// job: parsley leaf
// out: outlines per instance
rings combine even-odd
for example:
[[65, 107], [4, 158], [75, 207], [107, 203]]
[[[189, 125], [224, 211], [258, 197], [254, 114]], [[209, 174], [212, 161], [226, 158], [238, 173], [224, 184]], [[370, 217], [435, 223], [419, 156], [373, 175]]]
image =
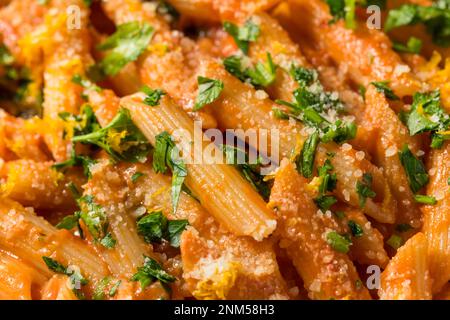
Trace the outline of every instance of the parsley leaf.
[[242, 81], [242, 82], [249, 81], [255, 86], [260, 87], [266, 87], [272, 85], [276, 78], [276, 65], [274, 64], [270, 53], [267, 53], [267, 59], [266, 63], [258, 62], [254, 68], [250, 67], [244, 68], [243, 61], [247, 57], [232, 56], [225, 58], [223, 61], [224, 66], [227, 71]]
[[197, 79], [199, 88], [198, 93], [193, 111], [198, 111], [206, 105], [211, 103], [217, 99], [222, 91], [224, 87], [224, 85], [222, 81], [199, 76]]
[[359, 198], [359, 205], [362, 209], [364, 207], [366, 202], [367, 198], [373, 198], [377, 195], [376, 194], [371, 188], [372, 180], [372, 175], [368, 173], [364, 173], [362, 181], [357, 181], [356, 187]]
[[352, 244], [351, 240], [347, 237], [339, 234], [335, 231], [331, 231], [326, 236], [328, 244], [336, 251], [342, 253], [348, 253]]
[[92, 178], [91, 167], [98, 162], [94, 160], [87, 156], [83, 155], [76, 155], [75, 151], [76, 150], [72, 149], [71, 156], [68, 160], [52, 165], [52, 168], [59, 171], [63, 171], [68, 168], [71, 167], [78, 166], [82, 166], [84, 175], [89, 179]]
[[232, 36], [236, 43], [239, 48], [246, 54], [248, 53], [249, 43], [256, 41], [260, 33], [260, 27], [251, 20], [247, 20], [244, 25], [240, 27], [228, 21], [224, 22], [223, 26], [225, 31]]
[[436, 198], [431, 196], [423, 195], [414, 195], [414, 198], [416, 202], [423, 204], [431, 205], [435, 205], [437, 202]]
[[67, 268], [57, 261], [49, 257], [43, 256], [42, 258], [49, 269], [54, 272], [62, 274], [66, 274], [66, 270]]
[[338, 201], [337, 200], [334, 196], [328, 195], [321, 195], [313, 199], [316, 204], [322, 212], [324, 212], [330, 209], [330, 207], [336, 203]]
[[57, 261], [49, 257], [41, 256], [47, 266], [50, 270], [60, 274], [67, 275], [70, 281], [72, 290], [76, 296], [80, 299], [86, 298], [81, 290], [81, 286], [88, 284], [88, 280], [82, 276], [78, 269], [71, 267], [66, 267]]
[[157, 261], [149, 257], [144, 256], [144, 265], [141, 267], [139, 267], [137, 273], [135, 273], [131, 279], [131, 281], [139, 281], [142, 289], [144, 289], [152, 283], [157, 280], [163, 283], [170, 283], [175, 281], [176, 279], [175, 277], [167, 273]]
[[104, 208], [94, 202], [94, 197], [90, 195], [85, 195], [78, 200], [79, 204], [82, 209], [80, 216], [92, 236], [95, 240], [99, 240], [106, 236], [108, 224], [106, 213]]
[[251, 80], [252, 84], [259, 86], [266, 87], [270, 85], [275, 81], [276, 77], [276, 67], [269, 52], [267, 55], [267, 62], [263, 64], [264, 63], [258, 62], [254, 69], [248, 69], [247, 73]]
[[387, 99], [394, 100], [399, 100], [399, 97], [395, 95], [393, 91], [389, 86], [389, 82], [387, 81], [380, 81], [378, 82], [371, 82], [370, 84], [374, 85], [378, 92], [383, 93]]
[[142, 54], [149, 44], [154, 33], [154, 28], [146, 23], [141, 23], [137, 21], [127, 23], [117, 26], [117, 31], [96, 48], [102, 51], [110, 50], [106, 56], [99, 64], [100, 69], [106, 76], [115, 76], [127, 63], [134, 61]]
[[264, 177], [259, 173], [258, 169], [261, 164], [262, 159], [259, 156], [254, 163], [250, 163], [250, 160], [247, 154], [244, 150], [228, 145], [222, 145], [226, 158], [226, 163], [234, 165], [241, 173], [243, 176], [262, 197], [267, 201], [269, 198], [271, 189], [270, 184], [266, 181], [264, 181]]
[[[58, 114], [61, 119], [68, 124], [65, 129], [65, 134], [71, 136], [76, 136], [86, 134], [100, 129], [100, 125], [91, 106], [86, 103], [82, 108], [79, 115], [72, 114], [68, 112], [62, 112]], [[67, 130], [71, 131], [73, 132], [67, 132]]]
[[184, 181], [188, 173], [187, 168], [182, 158], [179, 157], [179, 151], [168, 132], [164, 131], [155, 137], [155, 149], [153, 155], [153, 167], [156, 173], [166, 173], [168, 166], [172, 171], [172, 185], [171, 192], [173, 212], [176, 212], [181, 191]]
[[297, 169], [305, 178], [309, 178], [312, 176], [316, 149], [318, 145], [319, 141], [319, 135], [317, 131], [313, 132], [306, 140], [303, 145], [300, 155], [296, 158]]
[[167, 219], [161, 211], [153, 212], [140, 217], [137, 221], [137, 227], [138, 233], [142, 235], [145, 241], [149, 243], [156, 242], [160, 242], [163, 238], [167, 228]]
[[364, 232], [362, 228], [359, 224], [352, 220], [349, 220], [348, 223], [348, 227], [349, 227], [351, 231], [353, 236], [358, 238], [362, 236]]
[[175, 247], [179, 247], [180, 245], [180, 240], [182, 232], [185, 230], [188, 224], [188, 220], [169, 220], [168, 222], [168, 226], [167, 230], [168, 236], [171, 246]]
[[438, 45], [446, 47], [450, 45], [450, 10], [447, 2], [445, 0], [433, 2], [431, 6], [422, 6], [414, 4], [405, 4], [397, 8], [390, 10], [384, 27], [385, 31], [390, 31], [395, 28], [407, 25], [415, 25], [421, 23], [425, 25], [427, 32], [431, 35], [434, 42]]
[[415, 37], [410, 37], [406, 45], [403, 44], [398, 42], [394, 42], [393, 47], [393, 49], [399, 52], [411, 53], [415, 54], [419, 54], [421, 50], [422, 46], [422, 41], [419, 39]]
[[394, 249], [396, 249], [396, 250], [402, 246], [404, 242], [402, 238], [398, 235], [393, 234], [386, 242], [386, 243]]
[[151, 106], [155, 106], [159, 105], [159, 102], [163, 95], [167, 95], [165, 94], [167, 93], [160, 89], [156, 89], [154, 90], [148, 87], [149, 86], [145, 86], [141, 88], [141, 91], [145, 93], [147, 95], [146, 96], [143, 102], [147, 105]]
[[406, 232], [414, 228], [409, 224], [405, 223], [402, 224], [398, 224], [395, 229], [396, 231], [401, 232]]
[[114, 161], [126, 161], [133, 162], [145, 160], [147, 155], [150, 150], [150, 145], [146, 138], [134, 124], [127, 109], [121, 108], [116, 116], [107, 126], [84, 135], [76, 136], [71, 140], [74, 142], [78, 142], [97, 145], [108, 153]]
[[171, 246], [177, 248], [180, 246], [180, 238], [182, 233], [185, 229], [188, 224], [189, 224], [187, 220], [169, 220], [165, 217], [161, 211], [157, 211], [145, 215], [141, 217], [137, 220], [137, 225], [138, 233], [143, 236], [145, 241], [149, 243], [157, 242], [158, 243], [164, 239], [170, 242]]
[[321, 179], [321, 182], [319, 186], [319, 194], [324, 194], [328, 191], [333, 191], [336, 187], [337, 182], [337, 178], [336, 173], [331, 174], [328, 172], [334, 169], [329, 159], [326, 159], [324, 165], [318, 168], [319, 179]]
[[424, 164], [417, 158], [413, 154], [409, 149], [408, 145], [404, 145], [402, 149], [399, 153], [399, 157], [408, 179], [410, 188], [414, 193], [418, 192], [421, 189], [427, 184], [429, 180], [429, 176], [426, 172]]
[[56, 226], [57, 229], [63, 229], [70, 230], [74, 228], [75, 227], [79, 226], [80, 212], [76, 212], [72, 215], [69, 215], [64, 217]]
[[288, 102], [281, 100], [276, 100], [276, 103], [284, 105], [290, 108], [290, 114], [283, 114], [284, 117], [291, 117], [301, 121], [311, 127], [318, 129], [320, 137], [323, 142], [335, 141], [337, 143], [342, 143], [355, 137], [357, 129], [355, 124], [351, 122], [345, 122], [340, 119], [338, 119], [333, 122], [328, 121], [330, 114], [335, 114], [343, 111], [344, 107], [337, 93], [323, 91], [324, 89], [318, 78], [318, 74], [316, 70], [296, 66], [292, 66], [291, 70], [291, 74], [300, 86], [293, 93], [295, 102]]
[[137, 172], [133, 174], [131, 178], [131, 181], [134, 183], [136, 183], [139, 178], [145, 175], [146, 174], [139, 172]]
[[432, 132], [432, 139], [431, 148], [440, 148], [444, 140], [450, 139], [450, 135], [446, 132], [450, 126], [450, 116], [442, 109], [440, 101], [440, 90], [436, 90], [428, 93], [416, 93], [413, 98], [413, 101], [410, 112], [405, 112], [401, 114], [401, 118], [408, 128], [410, 135], [414, 135], [426, 132]]
[[111, 233], [107, 233], [105, 237], [104, 238], [100, 240], [100, 244], [107, 248], [114, 248], [117, 242], [113, 237]]

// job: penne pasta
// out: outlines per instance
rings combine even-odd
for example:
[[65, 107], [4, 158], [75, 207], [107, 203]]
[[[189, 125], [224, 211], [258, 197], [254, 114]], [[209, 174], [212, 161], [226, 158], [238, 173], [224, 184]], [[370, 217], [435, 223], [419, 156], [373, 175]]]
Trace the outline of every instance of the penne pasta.
[[0, 300], [30, 300], [36, 297], [37, 292], [34, 291], [34, 286], [43, 285], [47, 279], [44, 275], [24, 263], [7, 252], [0, 252]]
[[387, 300], [427, 300], [431, 299], [431, 279], [428, 268], [428, 260], [426, 252], [427, 248], [427, 238], [421, 233], [417, 233], [400, 248], [397, 253], [392, 259], [382, 274], [381, 279], [381, 287], [379, 291], [380, 299]]
[[51, 168], [51, 162], [35, 162], [31, 160], [17, 160], [8, 162], [5, 166], [6, 167], [5, 182], [1, 187], [1, 196], [10, 198], [26, 206], [32, 205], [37, 208], [43, 209], [66, 208], [75, 208], [75, 202], [71, 193], [67, 185], [71, 180], [77, 181], [77, 185], [82, 183], [76, 174], [72, 174], [72, 179], [63, 176], [62, 174]]
[[319, 212], [313, 201], [305, 196], [305, 190], [301, 188], [307, 183], [296, 171], [294, 165], [290, 163], [286, 163], [280, 167], [276, 175], [275, 181], [271, 196], [270, 204], [277, 212], [279, 216], [279, 225], [277, 231], [281, 247], [286, 249], [304, 282], [310, 298], [315, 299], [371, 299], [366, 289], [363, 285], [358, 290], [357, 285], [359, 278], [354, 266], [346, 254], [334, 250], [327, 241], [327, 236], [333, 230], [326, 228], [322, 219], [326, 220], [327, 216]]
[[0, 249], [11, 251], [25, 262], [50, 279], [53, 272], [47, 268], [41, 256], [52, 256], [62, 263], [78, 266], [85, 276], [89, 278], [94, 283], [109, 274], [109, 271], [105, 265], [86, 243], [70, 234], [64, 230], [58, 230], [41, 217], [36, 216], [32, 210], [24, 208], [18, 203], [5, 198], [0, 203]]
[[450, 148], [448, 142], [441, 150], [432, 150], [430, 154], [429, 163], [430, 170], [434, 170], [434, 174], [430, 176], [430, 181], [427, 188], [427, 194], [436, 198], [437, 202], [435, 206], [423, 206], [422, 211], [424, 214], [424, 219], [423, 232], [427, 238], [428, 244], [429, 269], [433, 282], [433, 293], [439, 292], [442, 288], [450, 279], [450, 247], [449, 243], [450, 221], [447, 211], [448, 206], [447, 201], [449, 168], [448, 163]]
[[[288, 297], [285, 283], [279, 272], [276, 258], [270, 241], [266, 240], [259, 242], [247, 237], [236, 236], [218, 223], [192, 196], [182, 191], [176, 213], [174, 213], [170, 199], [170, 191], [171, 185], [170, 178], [161, 174], [157, 174], [146, 165], [137, 164], [123, 168], [123, 178], [129, 182], [135, 172], [139, 172], [143, 175], [130, 189], [127, 203], [132, 204], [129, 213], [134, 219], [144, 207], [149, 212], [161, 211], [171, 220], [188, 220], [189, 224], [188, 230], [183, 232], [180, 245], [183, 268], [183, 278], [190, 293], [198, 299], [284, 299]], [[211, 274], [208, 270], [216, 265], [218, 270]]]
[[[309, 20], [303, 21], [301, 29], [297, 29], [313, 43], [323, 45], [336, 63], [340, 65], [345, 65], [348, 71], [348, 75], [354, 83], [366, 86], [372, 81], [390, 81], [390, 86], [400, 97], [412, 95], [421, 89], [419, 81], [409, 72], [396, 72], [403, 64], [399, 56], [392, 51], [389, 39], [381, 32], [374, 29], [370, 30], [363, 24], [358, 25], [358, 32], [345, 28], [344, 23], [340, 21], [333, 24], [327, 23], [333, 19], [325, 2], [318, 0], [311, 1], [292, 0], [288, 2], [293, 13], [302, 11]], [[292, 20], [298, 23], [300, 20]]]
[[[234, 168], [228, 165], [212, 164], [207, 166], [192, 164], [187, 164], [187, 170], [186, 185], [198, 196], [203, 206], [219, 221], [238, 235], [249, 235], [257, 240], [261, 240], [271, 234], [276, 225], [273, 212], [269, 210], [261, 197], [240, 175]], [[189, 141], [194, 138], [194, 128], [192, 120], [167, 97], [162, 98], [158, 107], [150, 108], [142, 103], [142, 95], [126, 97], [122, 99], [121, 104], [130, 111], [133, 120], [150, 142], [154, 146], [156, 136], [165, 130], [171, 134], [178, 129], [184, 130], [183, 134], [187, 134], [191, 136]], [[194, 146], [191, 156], [202, 154], [205, 146]], [[220, 177], [221, 182], [219, 187], [217, 177]], [[218, 148], [216, 152], [221, 152]], [[230, 186], [223, 185], [224, 183]]]

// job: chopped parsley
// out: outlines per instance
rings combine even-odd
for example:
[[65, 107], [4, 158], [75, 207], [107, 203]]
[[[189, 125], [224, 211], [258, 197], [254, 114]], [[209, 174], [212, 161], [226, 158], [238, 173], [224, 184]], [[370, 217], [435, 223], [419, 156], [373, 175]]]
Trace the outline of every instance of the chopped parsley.
[[349, 238], [347, 235], [341, 235], [335, 231], [331, 231], [326, 236], [328, 244], [336, 251], [342, 253], [348, 253], [352, 244], [351, 240]]
[[408, 145], [404, 145], [402, 149], [399, 153], [399, 157], [408, 179], [410, 188], [414, 192], [412, 193], [417, 193], [421, 189], [427, 184], [429, 180], [429, 176], [426, 172], [424, 164], [417, 158], [413, 154], [409, 149]]
[[351, 231], [352, 235], [357, 238], [362, 236], [364, 232], [362, 228], [359, 224], [352, 220], [349, 220], [348, 222], [348, 226]]
[[436, 198], [431, 196], [423, 195], [414, 195], [414, 198], [416, 202], [423, 204], [431, 205], [435, 205], [437, 202]]
[[134, 183], [136, 183], [139, 178], [145, 175], [146, 174], [139, 172], [137, 172], [133, 174], [131, 178], [131, 181]]
[[338, 20], [343, 19], [347, 28], [351, 29], [355, 29], [356, 27], [355, 11], [357, 6], [368, 7], [372, 5], [376, 5], [382, 9], [386, 7], [386, 0], [326, 0], [330, 10], [330, 14], [334, 17], [329, 23], [332, 24], [337, 22]]
[[[106, 295], [107, 293], [109, 297], [114, 297], [122, 281], [121, 280], [117, 280], [114, 284], [111, 285], [113, 279], [108, 276], [99, 281], [94, 290], [92, 297], [93, 300], [104, 300], [106, 299]], [[110, 287], [110, 288], [108, 292], [108, 287]]]
[[243, 53], [247, 54], [249, 49], [250, 42], [256, 41], [260, 33], [260, 27], [250, 19], [246, 21], [244, 25], [240, 27], [228, 21], [224, 22], [223, 27], [226, 32], [232, 36], [236, 44]]
[[71, 156], [68, 160], [52, 165], [52, 168], [59, 171], [63, 171], [70, 167], [75, 167], [80, 166], [83, 168], [83, 172], [85, 176], [89, 179], [92, 178], [91, 167], [97, 163], [96, 161], [85, 155], [78, 155], [76, 154], [74, 149], [73, 148], [71, 152]]
[[288, 102], [281, 100], [276, 100], [277, 103], [288, 107], [291, 112], [284, 115], [299, 120], [309, 126], [319, 130], [320, 137], [322, 142], [331, 142], [342, 143], [355, 137], [357, 128], [353, 122], [347, 122], [340, 119], [335, 119], [336, 114], [340, 113], [344, 110], [344, 106], [340, 100], [337, 93], [325, 92], [318, 78], [318, 74], [315, 70], [293, 66], [290, 73], [300, 86], [293, 93], [295, 102]]
[[336, 187], [337, 182], [337, 178], [336, 173], [331, 174], [330, 171], [332, 171], [334, 168], [331, 163], [330, 159], [326, 159], [324, 165], [318, 168], [319, 179], [321, 179], [321, 182], [319, 186], [319, 193], [322, 194], [326, 193], [328, 191], [333, 191]]
[[267, 53], [267, 61], [264, 63], [259, 62], [253, 67], [244, 67], [243, 60], [248, 58], [234, 55], [226, 58], [223, 61], [224, 66], [227, 71], [239, 79], [244, 82], [248, 81], [252, 84], [257, 87], [267, 87], [271, 85], [275, 81], [276, 77], [276, 65], [274, 64], [270, 53]]
[[422, 46], [422, 41], [419, 39], [415, 37], [410, 37], [406, 45], [398, 42], [394, 42], [393, 47], [393, 49], [399, 52], [411, 53], [415, 54], [419, 54], [421, 50]]
[[387, 99], [392, 100], [399, 100], [399, 98], [393, 91], [389, 86], [389, 82], [387, 81], [381, 81], [377, 82], [371, 82], [372, 85], [374, 85], [378, 92], [383, 93]]
[[78, 142], [96, 145], [104, 150], [109, 154], [113, 161], [127, 161], [129, 162], [144, 161], [150, 149], [150, 145], [146, 138], [134, 124], [127, 109], [121, 108], [113, 120], [103, 128], [95, 127], [92, 132], [82, 135], [78, 135], [72, 138], [72, 142]]
[[403, 224], [398, 224], [395, 229], [396, 231], [401, 232], [401, 233], [406, 232], [413, 229], [413, 228], [410, 224], [406, 223], [401, 223]]
[[431, 132], [432, 141], [430, 146], [433, 148], [441, 148], [444, 141], [450, 139], [450, 134], [448, 130], [450, 126], [450, 116], [445, 112], [441, 106], [440, 93], [439, 89], [434, 91], [426, 93], [416, 93], [413, 98], [413, 102], [410, 111], [401, 114], [401, 119], [406, 125], [411, 136], [426, 132]]
[[402, 246], [404, 242], [402, 238], [398, 235], [395, 235], [395, 234], [391, 236], [386, 242], [389, 246], [396, 250]]
[[359, 198], [359, 205], [362, 209], [365, 206], [367, 198], [374, 198], [377, 194], [371, 189], [372, 181], [373, 180], [372, 175], [368, 173], [364, 173], [362, 180], [363, 181], [357, 181], [356, 188]]
[[167, 95], [165, 94], [167, 93], [160, 89], [152, 89], [147, 86], [141, 87], [141, 91], [145, 93], [147, 95], [146, 96], [143, 102], [147, 105], [151, 106], [155, 106], [159, 105], [159, 102], [163, 95]]
[[441, 0], [439, 1], [435, 1], [429, 6], [422, 6], [415, 4], [405, 4], [397, 8], [390, 10], [384, 27], [385, 31], [389, 32], [390, 31], [401, 26], [421, 24], [425, 25], [427, 32], [431, 35], [434, 42], [438, 45], [446, 47], [450, 45], [450, 6], [448, 0]]
[[316, 204], [322, 212], [324, 212], [330, 209], [330, 207], [336, 203], [337, 201], [337, 200], [334, 196], [328, 195], [322, 195], [313, 199]]
[[179, 152], [172, 138], [168, 132], [164, 131], [155, 137], [155, 149], [153, 155], [153, 167], [156, 173], [165, 173], [169, 167], [172, 171], [172, 185], [171, 192], [173, 212], [176, 212], [182, 187], [185, 179], [188, 173], [187, 168], [183, 160], [179, 156]]
[[261, 165], [262, 160], [260, 156], [256, 159], [255, 163], [250, 163], [250, 160], [245, 150], [228, 145], [222, 145], [222, 147], [226, 157], [226, 163], [235, 166], [239, 170], [242, 175], [263, 198], [264, 200], [268, 201], [270, 196], [271, 187], [269, 182], [265, 181], [263, 176], [260, 174], [259, 169]]
[[175, 281], [176, 279], [175, 277], [167, 273], [157, 261], [147, 256], [144, 256], [144, 263], [142, 267], [139, 267], [137, 272], [132, 276], [131, 281], [139, 281], [142, 289], [144, 289], [155, 281], [158, 280], [164, 284], [170, 283]]
[[136, 60], [144, 51], [148, 46], [154, 33], [154, 28], [145, 22], [141, 23], [137, 21], [126, 23], [118, 26], [116, 32], [108, 38], [101, 44], [97, 46], [97, 49], [103, 51], [108, 51], [107, 55], [103, 59], [98, 66], [102, 73], [107, 76], [114, 76], [128, 63]]
[[199, 88], [198, 89], [198, 93], [193, 111], [198, 111], [206, 105], [211, 103], [217, 99], [221, 93], [224, 87], [224, 85], [222, 81], [199, 76], [197, 79]]
[[319, 135], [317, 131], [313, 132], [306, 140], [303, 145], [300, 155], [296, 158], [297, 169], [306, 179], [312, 177], [315, 157], [316, 149], [318, 145], [319, 141]]
[[113, 239], [111, 234], [107, 232], [109, 224], [107, 219], [106, 210], [100, 205], [94, 202], [94, 197], [90, 195], [86, 195], [77, 200], [81, 208], [81, 212], [79, 214], [89, 232], [95, 241], [97, 241], [101, 244], [107, 248], [111, 248], [115, 246], [116, 241]]
[[111, 233], [107, 233], [105, 237], [104, 238], [100, 240], [100, 244], [107, 248], [114, 248], [117, 242], [113, 237]]
[[83, 293], [81, 290], [81, 286], [88, 284], [88, 280], [82, 276], [80, 272], [76, 268], [70, 267], [66, 267], [57, 261], [49, 257], [42, 256], [42, 258], [49, 269], [54, 272], [65, 275], [69, 277], [72, 290], [78, 299], [86, 299]]

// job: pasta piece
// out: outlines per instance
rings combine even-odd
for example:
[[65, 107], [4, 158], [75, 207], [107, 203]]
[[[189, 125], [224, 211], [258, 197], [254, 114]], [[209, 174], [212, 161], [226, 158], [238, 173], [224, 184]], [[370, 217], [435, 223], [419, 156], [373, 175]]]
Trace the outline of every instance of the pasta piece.
[[106, 126], [116, 115], [120, 106], [120, 100], [113, 91], [104, 89], [99, 92], [95, 90], [88, 90], [88, 100], [90, 105], [92, 106], [98, 121], [102, 127]]
[[104, 263], [86, 243], [71, 234], [65, 230], [58, 230], [41, 217], [36, 216], [32, 209], [22, 207], [19, 203], [5, 198], [0, 201], [0, 248], [12, 252], [29, 265], [36, 269], [43, 275], [50, 278], [53, 274], [44, 263], [42, 256], [52, 257], [65, 265], [69, 265], [78, 266], [85, 277], [89, 280], [91, 285], [109, 274], [109, 271]]
[[66, 184], [73, 180], [76, 184], [81, 185], [81, 178], [76, 174], [69, 174], [65, 176], [50, 167], [52, 163], [48, 162], [37, 162], [30, 160], [17, 160], [8, 162], [5, 166], [6, 170], [5, 182], [1, 187], [1, 197], [8, 197], [20, 203], [25, 206], [31, 206], [42, 209], [67, 208], [75, 208], [75, 202], [72, 194]]
[[374, 162], [383, 168], [384, 174], [391, 187], [392, 192], [397, 201], [398, 211], [397, 223], [407, 223], [415, 228], [419, 228], [421, 224], [421, 213], [414, 199], [414, 195], [409, 186], [407, 175], [400, 161], [398, 153], [406, 143], [413, 153], [417, 154], [422, 148], [421, 142], [418, 137], [411, 137], [407, 129], [389, 106], [385, 97], [372, 86], [367, 89], [366, 96], [367, 111], [365, 115], [367, 126], [371, 126], [376, 133], [376, 141], [374, 155]]
[[43, 138], [42, 131], [39, 127], [42, 122], [35, 118], [26, 120], [8, 115], [7, 113], [0, 109], [0, 157], [7, 161], [19, 158], [29, 159], [37, 161], [46, 161], [50, 158], [44, 144]]
[[427, 300], [431, 299], [431, 279], [428, 268], [427, 241], [426, 237], [422, 233], [418, 233], [410, 239], [398, 250], [396, 255], [391, 260], [381, 276], [381, 287], [378, 293], [381, 300]]
[[[55, 160], [60, 161], [65, 160], [68, 156], [70, 142], [63, 138], [64, 124], [58, 115], [62, 112], [77, 114], [82, 103], [82, 87], [71, 81], [75, 75], [83, 75], [86, 67], [93, 63], [90, 53], [90, 35], [87, 27], [89, 10], [83, 0], [75, 0], [65, 1], [52, 1], [51, 7], [55, 9], [48, 12], [44, 33], [41, 37], [44, 61], [44, 94], [43, 111], [44, 119], [49, 127], [46, 136], [46, 141], [53, 154]], [[73, 26], [73, 17], [69, 16], [71, 11], [66, 9], [72, 5], [79, 9], [77, 26]], [[36, 35], [29, 34], [31, 39]]]
[[35, 285], [40, 286], [44, 284], [46, 280], [46, 277], [21, 261], [8, 253], [0, 251], [0, 300], [30, 300], [35, 297], [36, 292], [33, 291]]
[[154, 257], [151, 247], [147, 246], [139, 236], [136, 229], [136, 225], [130, 214], [131, 208], [127, 208], [126, 204], [127, 190], [128, 186], [124, 176], [118, 174], [121, 170], [110, 165], [105, 160], [96, 164], [92, 169], [92, 177], [84, 187], [84, 194], [93, 196], [96, 204], [100, 205], [104, 208], [108, 221], [110, 231], [113, 238], [117, 241], [113, 248], [105, 248], [98, 244], [96, 248], [107, 263], [113, 275], [122, 278], [131, 278], [136, 272], [138, 267], [142, 267], [144, 260], [144, 255]]
[[304, 35], [313, 43], [323, 45], [337, 64], [344, 65], [348, 68], [348, 75], [355, 83], [366, 86], [372, 81], [390, 81], [390, 86], [399, 97], [410, 96], [421, 89], [421, 84], [409, 71], [399, 72], [399, 69], [405, 69], [400, 57], [391, 49], [392, 45], [386, 35], [375, 29], [371, 30], [367, 28], [365, 24], [358, 24], [358, 32], [345, 28], [343, 20], [332, 24], [327, 23], [332, 19], [327, 4], [320, 0], [307, 1], [303, 0], [289, 0], [291, 12], [303, 12], [304, 20], [293, 19], [292, 21], [297, 24], [297, 31]]
[[[2, 36], [2, 40], [15, 57], [18, 58], [21, 56], [21, 51], [18, 42], [18, 40], [30, 32], [41, 23], [43, 22], [47, 7], [40, 4], [38, 0], [12, 0], [9, 4], [0, 10], [0, 33]], [[30, 14], [31, 11], [34, 14]]]
[[370, 299], [367, 289], [362, 285], [359, 289], [357, 283], [361, 283], [355, 268], [346, 254], [334, 250], [327, 242], [327, 235], [334, 230], [326, 228], [322, 219], [328, 219], [326, 215], [320, 213], [312, 200], [307, 197], [304, 187], [307, 181], [297, 173], [293, 164], [286, 161], [277, 172], [274, 185], [272, 191], [270, 205], [277, 210], [279, 217], [279, 224], [276, 234], [280, 239], [280, 247], [285, 248], [292, 260], [304, 282], [310, 298], [315, 299]]
[[448, 179], [450, 175], [450, 167], [448, 162], [450, 158], [450, 144], [446, 143], [441, 150], [431, 150], [428, 165], [430, 169], [430, 181], [427, 187], [427, 194], [436, 198], [438, 204], [423, 206], [422, 209], [424, 220], [423, 231], [428, 241], [428, 253], [431, 278], [433, 278], [433, 293], [439, 292], [442, 288], [450, 279], [450, 215], [448, 212], [450, 205]]
[[[287, 299], [286, 286], [278, 268], [277, 260], [269, 239], [259, 242], [247, 237], [236, 236], [224, 228], [192, 197], [183, 192], [181, 193], [177, 211], [173, 214], [170, 192], [171, 185], [170, 178], [161, 174], [157, 174], [146, 165], [130, 165], [122, 171], [128, 182], [136, 171], [144, 174], [135, 183], [135, 187], [131, 188], [128, 197], [128, 202], [136, 203], [135, 211], [140, 212], [143, 206], [150, 212], [161, 211], [171, 220], [185, 219], [189, 221], [188, 230], [183, 232], [180, 245], [183, 268], [183, 278], [189, 291], [198, 299], [216, 298], [237, 299]], [[224, 269], [219, 263], [223, 262]]]
[[70, 285], [69, 280], [67, 276], [61, 275], [54, 275], [44, 286], [41, 291], [41, 299], [44, 300], [78, 300], [78, 299], [69, 285]]
[[[242, 177], [236, 169], [229, 165], [223, 164], [186, 164], [188, 173], [184, 183], [197, 195], [205, 208], [219, 221], [238, 235], [249, 235], [256, 239], [261, 240], [271, 234], [277, 225], [273, 212], [267, 208], [265, 203], [261, 197]], [[170, 98], [166, 96], [160, 100], [160, 105], [151, 108], [142, 103], [144, 97], [139, 94], [121, 99], [121, 104], [129, 110], [133, 120], [147, 138], [151, 144], [155, 145], [155, 136], [166, 130], [170, 134], [182, 129], [185, 136], [190, 141], [195, 140], [193, 122], [188, 116], [174, 104]], [[194, 150], [188, 151], [193, 160], [204, 154], [206, 143], [202, 146], [194, 145]], [[221, 154], [220, 150], [214, 146], [215, 154]]]
[[335, 210], [340, 214], [337, 219], [337, 223], [330, 223], [326, 226], [337, 230], [341, 233], [352, 234], [352, 244], [349, 252], [349, 256], [352, 260], [357, 262], [362, 265], [376, 265], [384, 268], [390, 260], [384, 248], [384, 244], [383, 237], [379, 231], [372, 225], [361, 211], [354, 208], [342, 206]]

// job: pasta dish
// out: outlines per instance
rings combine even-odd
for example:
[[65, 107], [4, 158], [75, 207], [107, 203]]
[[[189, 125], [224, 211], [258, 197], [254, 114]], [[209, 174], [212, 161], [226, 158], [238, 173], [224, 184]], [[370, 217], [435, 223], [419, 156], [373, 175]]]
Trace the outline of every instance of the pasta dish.
[[450, 0], [436, 0], [0, 0], [0, 299], [71, 300], [155, 300], [168, 299], [229, 300], [343, 300], [450, 300]]

